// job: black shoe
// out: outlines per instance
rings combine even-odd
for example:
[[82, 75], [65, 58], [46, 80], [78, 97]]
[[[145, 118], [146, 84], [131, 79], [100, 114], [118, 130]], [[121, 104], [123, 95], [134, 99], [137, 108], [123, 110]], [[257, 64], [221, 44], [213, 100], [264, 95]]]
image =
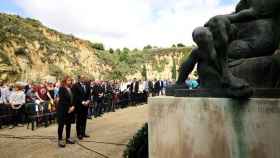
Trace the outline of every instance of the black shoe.
[[58, 146], [64, 148], [65, 146], [65, 142], [62, 140], [58, 140]]
[[66, 139], [66, 144], [75, 144], [75, 141], [70, 138]]
[[80, 140], [84, 139], [83, 138], [83, 136], [79, 135], [78, 138]]
[[83, 137], [87, 138], [91, 137], [89, 135], [85, 134], [84, 133]]

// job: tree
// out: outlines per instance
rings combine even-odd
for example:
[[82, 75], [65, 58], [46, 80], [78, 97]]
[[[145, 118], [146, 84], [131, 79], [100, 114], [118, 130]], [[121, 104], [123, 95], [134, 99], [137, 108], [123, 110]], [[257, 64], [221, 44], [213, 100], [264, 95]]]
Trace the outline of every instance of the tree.
[[181, 43], [179, 43], [178, 42], [177, 47], [185, 47], [185, 45]]
[[144, 66], [143, 66], [141, 74], [144, 79], [147, 80], [147, 69], [145, 63]]
[[130, 49], [125, 47], [124, 47], [122, 51], [128, 53], [130, 52]]
[[176, 45], [174, 44], [173, 43], [172, 48], [176, 48]]
[[105, 50], [103, 43], [92, 43], [91, 46], [93, 49], [101, 50]]
[[172, 73], [172, 79], [176, 80], [177, 76], [177, 73], [175, 60], [173, 57]]
[[119, 62], [123, 62], [127, 63], [128, 61], [129, 56], [128, 51], [125, 51], [121, 52], [119, 60], [121, 61]]
[[120, 52], [122, 51], [118, 48], [114, 51], [118, 54], [122, 53]]
[[113, 54], [114, 52], [114, 51], [111, 47], [109, 50], [109, 53]]
[[148, 45], [143, 48], [144, 49], [152, 49], [152, 46], [150, 45]]

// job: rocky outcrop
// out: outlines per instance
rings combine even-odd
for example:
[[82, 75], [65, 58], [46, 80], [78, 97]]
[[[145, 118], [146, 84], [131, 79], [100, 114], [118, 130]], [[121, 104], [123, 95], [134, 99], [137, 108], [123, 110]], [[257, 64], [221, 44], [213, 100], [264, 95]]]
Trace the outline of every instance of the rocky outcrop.
[[[101, 50], [97, 50], [92, 42], [74, 37], [73, 35], [67, 35], [46, 27], [36, 20], [28, 18], [23, 18], [15, 15], [11, 15], [0, 13], [0, 78], [6, 80], [39, 80], [43, 79], [47, 76], [55, 76], [56, 78], [60, 78], [65, 75], [75, 76], [79, 74], [86, 74], [89, 78], [100, 79], [106, 79], [119, 67], [114, 67], [109, 60], [100, 57], [100, 54], [109, 54], [108, 51]], [[125, 74], [127, 79], [136, 78], [144, 78], [141, 68], [145, 65], [148, 79], [160, 78], [165, 79], [170, 79], [172, 76], [172, 68], [176, 67], [178, 69], [181, 60], [188, 55], [190, 48], [171, 48], [167, 49], [155, 49], [145, 50], [146, 57], [140, 65], [134, 65], [135, 70]], [[127, 66], [131, 66], [135, 63], [131, 61]], [[142, 52], [138, 53], [141, 57]]]
[[98, 60], [95, 54], [96, 50], [92, 46], [91, 42], [77, 38], [71, 35], [66, 35], [45, 27], [38, 21], [27, 18], [25, 19], [14, 15], [0, 14], [0, 70], [2, 79], [16, 80], [21, 79], [39, 79], [50, 74], [54, 76], [60, 77], [65, 74], [71, 75], [75, 75], [79, 73], [85, 73], [94, 76], [98, 76], [100, 70], [102, 70], [102, 65], [98, 65]]

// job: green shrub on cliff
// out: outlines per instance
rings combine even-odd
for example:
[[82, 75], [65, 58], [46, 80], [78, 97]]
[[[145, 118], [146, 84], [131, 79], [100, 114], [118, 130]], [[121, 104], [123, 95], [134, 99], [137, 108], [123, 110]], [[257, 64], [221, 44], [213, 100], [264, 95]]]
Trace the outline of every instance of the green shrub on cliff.
[[171, 69], [172, 75], [172, 79], [176, 80], [177, 76], [177, 70], [175, 60], [173, 57], [172, 62], [172, 71]]
[[[187, 58], [190, 50], [191, 50], [191, 48], [185, 47], [183, 48], [178, 48], [156, 49], [150, 49], [136, 50], [130, 51], [129, 49], [125, 48], [121, 50], [120, 49], [116, 49], [115, 53], [111, 53], [108, 51], [104, 51], [97, 53], [98, 58], [99, 58], [101, 63], [108, 65], [112, 68], [112, 70], [107, 72], [103, 72], [104, 75], [106, 79], [125, 79], [129, 75], [136, 74], [134, 73], [138, 72], [142, 75], [143, 79], [147, 79], [147, 75], [145, 75], [145, 71], [147, 74], [147, 68], [144, 68], [145, 64], [149, 64], [152, 66], [152, 70], [158, 72], [156, 73], [160, 73], [164, 71], [169, 61], [165, 58], [161, 58], [161, 56], [169, 55], [171, 54], [172, 55], [183, 54], [184, 58]], [[174, 61], [175, 66], [180, 63]]]
[[129, 49], [125, 48], [122, 51], [118, 49], [117, 50], [121, 52], [119, 52], [113, 53], [113, 54], [108, 51], [101, 52], [97, 53], [97, 55], [100, 60], [103, 64], [108, 65], [112, 68], [112, 70], [107, 72], [104, 72], [104, 75], [106, 79], [126, 79], [126, 77], [127, 75], [137, 73], [135, 72], [141, 71], [142, 66], [144, 63], [145, 59], [145, 55], [140, 51], [136, 51], [130, 52]]
[[147, 81], [147, 69], [145, 64], [144, 63], [141, 74], [145, 81], [146, 79]]
[[180, 43], [179, 44], [178, 42], [177, 47], [186, 47], [184, 44]]
[[105, 50], [104, 45], [101, 43], [90, 43], [90, 46], [94, 49], [101, 50]]
[[150, 45], [148, 45], [143, 48], [144, 49], [150, 49], [154, 48]]

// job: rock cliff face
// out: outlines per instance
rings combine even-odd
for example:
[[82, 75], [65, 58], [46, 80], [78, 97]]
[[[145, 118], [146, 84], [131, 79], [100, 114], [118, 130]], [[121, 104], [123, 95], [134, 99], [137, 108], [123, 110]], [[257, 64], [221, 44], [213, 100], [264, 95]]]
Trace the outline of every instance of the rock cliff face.
[[[100, 58], [98, 54], [106, 52], [106, 51], [95, 50], [94, 44], [89, 41], [80, 39], [70, 35], [66, 35], [44, 26], [39, 21], [28, 18], [22, 18], [18, 16], [0, 13], [0, 79], [11, 80], [40, 80], [45, 78], [48, 76], [55, 76], [56, 78], [60, 78], [65, 74], [74, 76], [78, 74], [86, 74], [88, 77], [98, 79], [104, 79], [107, 73], [112, 73], [112, 70], [117, 69], [117, 67], [113, 67]], [[149, 58], [141, 64], [146, 67], [148, 78], [171, 78], [172, 74], [171, 70], [174, 65], [178, 69], [180, 61], [186, 56], [190, 49], [188, 48], [174, 48], [170, 49], [152, 49], [148, 51]], [[143, 73], [139, 70], [127, 74], [128, 79], [134, 77], [143, 78]]]
[[104, 65], [99, 65], [95, 54], [96, 50], [92, 48], [92, 43], [88, 41], [79, 39], [73, 36], [60, 33], [44, 26], [38, 21], [31, 19], [25, 19], [17, 16], [4, 14], [0, 14], [0, 70], [2, 79], [9, 77], [9, 80], [14, 79], [41, 79], [48, 75], [57, 76], [61, 76], [64, 74], [74, 75], [80, 71], [91, 75], [95, 75], [98, 73], [97, 68], [102, 69]]
[[[191, 50], [191, 48], [166, 48], [164, 49], [153, 49], [149, 52], [151, 57], [149, 61], [148, 59], [144, 64], [146, 67], [147, 78], [150, 79], [171, 79], [175, 77], [173, 75], [178, 76], [178, 70], [182, 61], [187, 58]], [[141, 71], [127, 77], [130, 79], [134, 77], [139, 78], [143, 77], [143, 75]], [[174, 70], [175, 69], [176, 71], [175, 75], [174, 73], [173, 68]]]

